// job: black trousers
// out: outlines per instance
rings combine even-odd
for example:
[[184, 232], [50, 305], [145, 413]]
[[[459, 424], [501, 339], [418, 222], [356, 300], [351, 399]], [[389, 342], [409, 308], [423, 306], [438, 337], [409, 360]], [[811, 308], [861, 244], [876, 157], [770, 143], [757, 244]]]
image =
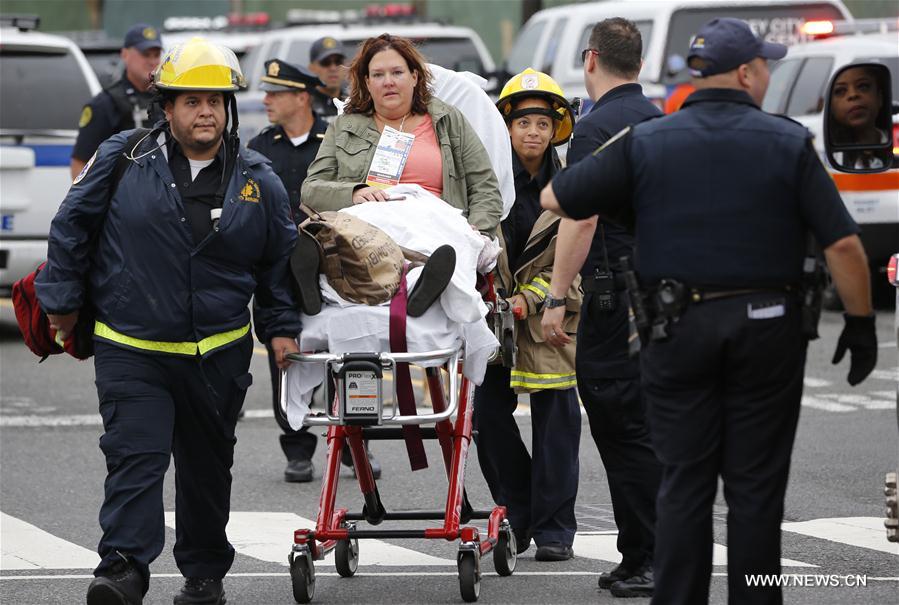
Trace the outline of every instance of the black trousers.
[[651, 446], [639, 377], [612, 379], [597, 378], [578, 370], [578, 390], [589, 420], [591, 433], [606, 470], [615, 521], [618, 529], [617, 547], [622, 556], [623, 565], [633, 570], [652, 563], [655, 540], [656, 499], [661, 476], [661, 466]]
[[104, 499], [98, 518], [103, 532], [98, 548], [101, 561], [94, 574], [101, 575], [123, 556], [130, 558], [147, 581], [150, 564], [160, 553], [164, 545], [165, 527], [162, 484], [172, 456], [176, 470], [174, 558], [184, 577], [223, 578], [231, 566], [235, 553], [224, 532], [230, 513], [231, 474], [237, 417], [253, 377], [248, 372], [253, 345], [250, 335], [237, 343], [202, 359], [136, 352], [99, 341], [95, 343], [95, 372], [104, 432], [99, 442], [107, 465]]
[[574, 389], [537, 391], [531, 394], [532, 454], [528, 453], [513, 415], [518, 405], [518, 396], [509, 385], [510, 369], [491, 364], [487, 369], [483, 384], [476, 388], [473, 414], [479, 465], [495, 502], [507, 507], [507, 516], [513, 528], [519, 530], [530, 528], [535, 542], [539, 546], [557, 543], [572, 545], [576, 529], [575, 507], [579, 472], [578, 457], [581, 427], [581, 415]]
[[727, 538], [729, 603], [782, 603], [781, 589], [777, 587], [748, 587], [745, 574], [780, 574], [780, 530], [792, 448], [799, 414], [807, 343], [801, 334], [798, 304], [782, 294], [755, 294], [692, 305], [672, 328], [669, 340], [651, 343], [641, 355], [644, 393], [647, 401], [653, 445], [665, 469], [658, 498], [655, 561], [655, 603], [707, 603], [712, 561], [712, 509], [720, 475], [728, 508]]
[[[282, 450], [288, 460], [312, 460], [317, 444], [317, 436], [309, 431], [310, 427], [305, 426], [297, 430], [292, 429], [286, 421], [275, 411], [275, 418], [282, 431], [279, 439]], [[275, 362], [275, 356], [269, 342], [266, 346], [272, 389], [272, 398], [273, 410], [277, 410], [280, 405], [278, 398], [278, 393], [280, 377], [280, 371]]]

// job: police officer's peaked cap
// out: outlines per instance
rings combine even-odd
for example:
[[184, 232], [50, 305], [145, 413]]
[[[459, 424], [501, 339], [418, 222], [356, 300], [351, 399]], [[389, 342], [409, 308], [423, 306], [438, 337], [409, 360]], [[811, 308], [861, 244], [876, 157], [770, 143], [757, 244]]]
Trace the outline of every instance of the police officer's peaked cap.
[[141, 23], [133, 26], [126, 32], [123, 45], [124, 48], [134, 48], [142, 52], [148, 49], [154, 48], [158, 48], [162, 49], [163, 47], [159, 32], [156, 28], [148, 24]]
[[693, 77], [703, 77], [728, 72], [758, 57], [777, 61], [785, 56], [787, 49], [785, 45], [767, 42], [755, 36], [746, 22], [735, 18], [716, 18], [703, 25], [691, 42], [687, 60], [697, 57], [705, 61], [708, 65], [701, 69], [689, 69]]
[[279, 59], [272, 59], [265, 62], [265, 73], [260, 82], [260, 89], [264, 91], [276, 92], [289, 91], [300, 91], [311, 90], [318, 86], [323, 86], [323, 82], [314, 74], [300, 66], [288, 63]]
[[310, 48], [310, 62], [321, 62], [325, 59], [331, 56], [339, 56], [346, 57], [347, 55], [341, 42], [333, 37], [324, 37], [314, 41]]

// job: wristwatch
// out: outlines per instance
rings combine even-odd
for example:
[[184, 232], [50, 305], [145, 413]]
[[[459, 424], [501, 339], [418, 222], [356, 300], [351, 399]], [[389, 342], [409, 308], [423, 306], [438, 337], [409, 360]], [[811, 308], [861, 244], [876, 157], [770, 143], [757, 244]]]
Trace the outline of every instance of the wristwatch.
[[543, 308], [550, 309], [560, 307], [566, 305], [567, 299], [566, 297], [558, 298], [553, 297], [551, 294], [547, 294], [544, 300], [543, 304]]

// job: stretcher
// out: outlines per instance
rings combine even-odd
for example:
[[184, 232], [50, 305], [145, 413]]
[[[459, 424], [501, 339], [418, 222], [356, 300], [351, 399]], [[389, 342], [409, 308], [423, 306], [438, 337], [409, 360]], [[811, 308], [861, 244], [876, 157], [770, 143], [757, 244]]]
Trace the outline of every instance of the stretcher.
[[[313, 599], [316, 583], [315, 564], [333, 550], [337, 572], [342, 577], [351, 577], [356, 573], [361, 539], [434, 539], [459, 542], [456, 560], [461, 597], [468, 603], [479, 598], [481, 575], [481, 559], [492, 551], [494, 568], [500, 576], [511, 576], [516, 566], [517, 546], [503, 505], [487, 510], [473, 510], [464, 488], [465, 465], [472, 437], [473, 383], [464, 374], [464, 342], [455, 347], [405, 353], [303, 353], [287, 355], [292, 364], [317, 364], [323, 373], [325, 401], [333, 402], [327, 411], [304, 416], [302, 424], [312, 427], [327, 426], [327, 454], [315, 528], [295, 529], [292, 549], [288, 558], [294, 599], [299, 603], [309, 603]], [[417, 426], [422, 438], [438, 440], [448, 481], [448, 488], [444, 510], [387, 510], [381, 500], [364, 445], [364, 440], [401, 439], [409, 426]], [[397, 376], [405, 363], [424, 367], [432, 412], [407, 414], [402, 411]], [[337, 506], [336, 499], [342, 449], [349, 446], [364, 504], [361, 511], [353, 512]], [[380, 524], [392, 521], [437, 521], [435, 525], [419, 529], [382, 529]], [[282, 372], [280, 401], [282, 414], [286, 414], [289, 405], [286, 373]], [[470, 523], [475, 520], [487, 520], [486, 534]], [[358, 528], [363, 523], [375, 529]], [[394, 386], [386, 393], [385, 384]]]

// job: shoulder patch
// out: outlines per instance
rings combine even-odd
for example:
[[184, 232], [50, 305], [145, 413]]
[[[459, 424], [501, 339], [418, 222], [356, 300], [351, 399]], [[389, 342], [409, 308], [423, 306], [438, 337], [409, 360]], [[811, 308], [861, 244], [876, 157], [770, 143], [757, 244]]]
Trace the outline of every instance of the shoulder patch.
[[260, 189], [257, 183], [252, 179], [248, 179], [246, 183], [240, 192], [239, 199], [246, 202], [259, 203], [260, 199]]
[[[77, 184], [82, 181], [89, 171], [93, 164], [97, 156], [97, 152], [95, 152], [84, 166], [76, 177], [73, 181], [73, 185]], [[84, 109], [89, 110], [89, 107]]]
[[92, 118], [92, 110], [89, 105], [84, 107], [79, 120], [79, 128], [83, 128], [89, 124]]

